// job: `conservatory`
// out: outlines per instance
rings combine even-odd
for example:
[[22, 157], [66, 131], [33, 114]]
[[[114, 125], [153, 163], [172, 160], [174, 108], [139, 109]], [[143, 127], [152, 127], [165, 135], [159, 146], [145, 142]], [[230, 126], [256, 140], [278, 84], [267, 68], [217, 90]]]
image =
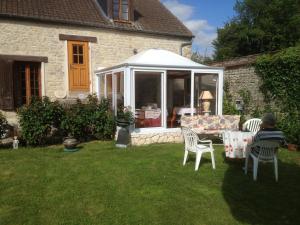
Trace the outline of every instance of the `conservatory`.
[[169, 51], [158, 49], [150, 49], [141, 52], [129, 58], [125, 61], [115, 66], [94, 71], [98, 78], [98, 92], [99, 98], [107, 98], [110, 102], [112, 109], [116, 112], [119, 107], [129, 107], [135, 115], [134, 132], [140, 133], [152, 131], [157, 132], [180, 128], [180, 117], [183, 115], [222, 115], [223, 83], [223, 68], [211, 67], [203, 65]]

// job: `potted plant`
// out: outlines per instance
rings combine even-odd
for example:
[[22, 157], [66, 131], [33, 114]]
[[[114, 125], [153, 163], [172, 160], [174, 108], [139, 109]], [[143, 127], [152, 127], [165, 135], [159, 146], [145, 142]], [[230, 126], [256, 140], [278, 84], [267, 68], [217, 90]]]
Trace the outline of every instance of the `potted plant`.
[[78, 151], [77, 144], [78, 146], [79, 142], [78, 139], [82, 138], [85, 132], [85, 120], [84, 120], [82, 115], [84, 115], [84, 109], [83, 105], [79, 102], [75, 104], [70, 106], [65, 110], [65, 114], [62, 119], [61, 126], [62, 129], [65, 136], [63, 143], [64, 147], [65, 147], [64, 151], [69, 152], [73, 152]]
[[130, 107], [126, 107], [122, 108], [119, 108], [117, 112], [116, 124], [118, 128], [116, 137], [117, 135], [116, 147], [125, 148], [129, 145], [130, 139], [130, 134], [129, 136], [130, 131], [130, 127], [134, 122], [134, 117], [132, 111], [131, 113]]

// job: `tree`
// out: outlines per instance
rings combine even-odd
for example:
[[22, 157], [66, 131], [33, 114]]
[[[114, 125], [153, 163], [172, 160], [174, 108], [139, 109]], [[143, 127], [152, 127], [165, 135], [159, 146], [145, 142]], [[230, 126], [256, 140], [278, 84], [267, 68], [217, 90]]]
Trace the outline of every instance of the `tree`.
[[222, 60], [230, 58], [254, 54], [279, 50], [296, 45], [300, 40], [300, 0], [237, 0], [234, 8], [237, 14], [235, 17], [225, 24], [224, 28], [218, 29], [218, 37], [213, 43], [215, 50], [214, 60]]

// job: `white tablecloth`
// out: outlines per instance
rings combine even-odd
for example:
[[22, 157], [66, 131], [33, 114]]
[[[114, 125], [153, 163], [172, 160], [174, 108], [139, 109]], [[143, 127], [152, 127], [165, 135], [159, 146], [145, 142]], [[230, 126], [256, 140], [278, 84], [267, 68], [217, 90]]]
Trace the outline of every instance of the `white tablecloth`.
[[252, 132], [231, 131], [224, 131], [223, 134], [223, 140], [225, 151], [226, 157], [231, 158], [245, 158], [246, 156], [246, 149], [248, 141], [248, 139], [252, 138], [254, 135], [254, 133]]
[[196, 113], [196, 109], [195, 108], [193, 109], [186, 107], [174, 107], [174, 109], [177, 115], [181, 115], [190, 114], [193, 112], [194, 114]]

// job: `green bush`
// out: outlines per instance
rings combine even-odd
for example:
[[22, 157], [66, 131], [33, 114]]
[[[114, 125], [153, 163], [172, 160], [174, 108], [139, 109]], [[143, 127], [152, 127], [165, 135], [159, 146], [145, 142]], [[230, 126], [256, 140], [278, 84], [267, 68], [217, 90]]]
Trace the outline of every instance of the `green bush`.
[[26, 105], [19, 109], [18, 114], [20, 122], [22, 138], [26, 141], [27, 144], [32, 145], [41, 145], [46, 143], [46, 138], [50, 135], [52, 128], [59, 128], [62, 116], [64, 113], [62, 106], [57, 102], [52, 102], [46, 97], [42, 98], [32, 98], [30, 104]]
[[287, 138], [291, 143], [300, 143], [300, 137], [296, 132], [299, 134], [300, 126], [300, 90], [300, 46], [296, 46], [279, 52], [275, 54], [268, 54], [258, 58], [255, 64], [256, 73], [258, 74], [262, 81], [260, 89], [264, 94], [266, 102], [274, 102], [276, 107], [282, 115], [280, 122], [280, 128], [284, 131]]
[[94, 96], [90, 96], [88, 102], [88, 109], [90, 110], [89, 123], [89, 129], [92, 135], [98, 139], [112, 139], [115, 132], [115, 118], [113, 112], [111, 111], [109, 101], [106, 99], [101, 99], [99, 102], [98, 99]]
[[113, 114], [109, 107], [109, 102], [105, 99], [98, 101], [97, 97], [91, 94], [88, 98], [87, 103], [83, 103], [79, 100], [74, 104], [70, 104], [63, 107], [62, 105], [57, 102], [52, 102], [46, 97], [42, 99], [37, 98], [33, 98], [30, 104], [21, 108], [18, 112], [20, 122], [22, 138], [30, 145], [41, 145], [51, 143], [53, 142], [53, 130], [56, 130], [56, 133], [60, 134], [57, 140], [61, 140], [63, 136], [71, 135], [81, 140], [86, 140], [91, 138], [104, 139], [112, 139], [115, 131], [115, 119]]
[[300, 145], [300, 116], [299, 112], [294, 112], [292, 113], [286, 113], [281, 115], [278, 119], [277, 125], [279, 129], [283, 131], [286, 135], [286, 136], [288, 143], [293, 143], [299, 145]]
[[0, 112], [0, 140], [1, 138], [5, 133], [5, 132], [7, 125], [7, 121], [3, 114]]
[[87, 120], [86, 109], [80, 100], [78, 99], [76, 103], [77, 104], [71, 104], [65, 107], [65, 112], [62, 118], [61, 127], [65, 136], [71, 136], [75, 137], [79, 139], [84, 138], [87, 134], [87, 128], [86, 130], [87, 124]]
[[65, 114], [62, 120], [61, 127], [65, 135], [71, 135], [81, 140], [85, 140], [89, 138], [106, 139], [112, 139], [115, 129], [115, 125], [114, 116], [109, 107], [109, 103], [105, 98], [99, 101], [95, 95], [90, 95], [86, 104], [84, 104], [79, 100], [77, 100], [76, 104], [70, 105], [65, 109]]

